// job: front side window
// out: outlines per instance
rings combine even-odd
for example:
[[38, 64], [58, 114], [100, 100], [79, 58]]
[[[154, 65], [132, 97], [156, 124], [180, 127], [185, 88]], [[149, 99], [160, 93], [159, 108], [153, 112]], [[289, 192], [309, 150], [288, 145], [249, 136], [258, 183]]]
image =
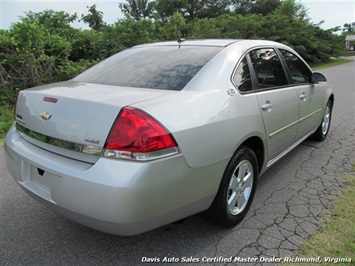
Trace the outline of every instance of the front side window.
[[288, 84], [285, 72], [278, 56], [274, 49], [270, 48], [263, 48], [261, 49], [257, 49], [250, 52], [249, 54], [256, 76], [258, 81], [259, 89], [266, 89], [274, 87], [283, 86]]
[[233, 77], [233, 82], [239, 91], [243, 92], [247, 92], [252, 90], [252, 86], [251, 77], [246, 57], [244, 57], [244, 58], [239, 64]]
[[144, 47], [128, 49], [121, 52], [103, 61], [77, 76], [74, 80], [89, 83], [112, 85], [143, 88], [173, 90], [182, 90], [187, 84], [207, 62], [224, 47], [194, 46], [153, 46], [151, 47]]
[[290, 71], [292, 82], [293, 84], [308, 83], [310, 82], [310, 79], [312, 75], [312, 73], [308, 67], [302, 61], [302, 60], [292, 53], [288, 51], [280, 49], [280, 51], [286, 62]]

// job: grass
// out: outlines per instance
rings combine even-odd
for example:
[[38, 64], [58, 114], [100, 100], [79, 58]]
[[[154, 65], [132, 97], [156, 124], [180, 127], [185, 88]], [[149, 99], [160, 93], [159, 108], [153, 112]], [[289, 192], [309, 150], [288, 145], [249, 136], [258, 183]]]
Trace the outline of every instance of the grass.
[[337, 59], [333, 59], [326, 63], [320, 64], [312, 65], [312, 69], [315, 70], [317, 70], [331, 67], [336, 66], [338, 65], [348, 63], [353, 61], [351, 59], [343, 58], [339, 58]]
[[355, 56], [355, 51], [351, 50], [347, 50], [341, 55], [344, 56]]
[[6, 133], [11, 126], [13, 122], [13, 110], [11, 109], [5, 108], [1, 108], [0, 111], [0, 147], [3, 147], [4, 138], [6, 134]]
[[[334, 208], [326, 215], [325, 220], [320, 226], [319, 230], [310, 237], [302, 246], [299, 251], [298, 257], [307, 258], [316, 258], [320, 256], [323, 263], [326, 263], [324, 257], [339, 258], [351, 258], [351, 262], [345, 263], [337, 262], [341, 265], [355, 265], [355, 214], [354, 210], [355, 206], [355, 175], [347, 175], [345, 177], [348, 187], [341, 191], [335, 203]], [[305, 265], [301, 263], [292, 263], [292, 265]], [[316, 265], [319, 263], [311, 263], [307, 265]], [[355, 164], [353, 164], [353, 168], [355, 168]]]

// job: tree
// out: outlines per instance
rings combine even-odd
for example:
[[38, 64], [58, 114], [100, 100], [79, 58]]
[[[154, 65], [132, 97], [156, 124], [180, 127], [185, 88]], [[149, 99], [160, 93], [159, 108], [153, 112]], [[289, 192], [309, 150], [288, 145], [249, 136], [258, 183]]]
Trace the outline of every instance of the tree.
[[162, 40], [176, 40], [181, 37], [185, 38], [188, 34], [188, 25], [185, 19], [181, 13], [179, 12], [175, 12], [168, 20], [167, 22], [162, 22], [156, 21], [155, 25], [159, 25], [158, 29], [159, 31], [159, 39]]
[[345, 23], [343, 26], [342, 30], [342, 34], [350, 34], [355, 32], [355, 22], [351, 22], [353, 23]]
[[72, 28], [70, 24], [76, 19], [76, 14], [70, 15], [64, 12], [58, 12], [51, 10], [44, 10], [46, 11], [36, 13], [30, 12], [17, 23], [12, 25], [10, 30], [0, 30], [0, 105], [4, 107], [13, 104], [17, 90], [23, 89], [64, 80], [71, 78], [84, 70], [92, 64], [93, 59], [86, 60], [79, 58], [78, 61], [73, 61], [69, 58], [77, 47], [74, 42], [78, 39], [80, 30]]
[[160, 0], [156, 0], [156, 2], [155, 7], [157, 12], [157, 16], [164, 21], [167, 21], [169, 17], [170, 17], [176, 12], [181, 12], [182, 14], [182, 10], [186, 7], [187, 1], [188, 0], [172, 0], [168, 1]]
[[121, 3], [120, 2], [119, 7], [123, 13], [127, 16], [131, 17], [136, 20], [139, 20], [147, 18], [152, 18], [154, 14], [155, 8], [155, 3], [154, 1], [144, 0], [126, 0], [126, 3]]
[[[201, 18], [215, 18], [224, 14], [226, 14], [230, 13], [230, 9], [229, 8], [232, 3], [232, 1], [228, 0], [203, 0], [201, 1], [196, 1], [197, 3], [197, 7], [195, 11], [195, 16], [191, 18], [193, 19], [194, 17]], [[199, 4], [200, 6], [202, 8], [199, 8]], [[191, 2], [195, 2], [193, 1], [188, 1]]]
[[45, 10], [42, 12], [36, 12], [28, 11], [30, 12], [25, 12], [25, 17], [21, 17], [21, 20], [29, 19], [31, 20], [35, 20], [41, 24], [48, 26], [53, 26], [53, 23], [57, 23], [55, 24], [60, 27], [60, 28], [68, 26], [68, 24], [74, 22], [77, 18], [77, 14], [75, 13], [71, 15], [63, 11]]
[[237, 1], [233, 1], [234, 9], [235, 7], [235, 12], [238, 14], [244, 15], [252, 13], [255, 14], [259, 14], [264, 16], [269, 14], [271, 13], [278, 8], [282, 1], [278, 0], [235, 0]]
[[250, 13], [259, 14], [260, 14], [264, 16], [270, 14], [274, 11], [280, 6], [281, 2], [280, 0], [261, 0], [257, 1], [251, 6]]
[[58, 66], [65, 64], [70, 53], [71, 45], [66, 39], [56, 34], [51, 34], [44, 26], [35, 20], [26, 19], [13, 25], [11, 31], [1, 32], [0, 45], [0, 74], [2, 82], [0, 84], [0, 102], [1, 106], [7, 106], [6, 102], [12, 103], [15, 98], [16, 91], [20, 89], [32, 87], [46, 83], [58, 81], [59, 77]]
[[65, 36], [68, 39], [72, 37], [75, 31], [71, 26], [70, 23], [74, 22], [77, 18], [77, 14], [75, 13], [72, 15], [67, 13], [63, 11], [45, 10], [42, 12], [34, 12], [30, 11], [26, 13], [25, 17], [22, 17], [21, 20], [22, 22], [29, 21], [36, 21], [52, 34], [56, 34], [61, 36]]
[[297, 20], [304, 20], [308, 22], [309, 20], [308, 13], [308, 9], [301, 3], [299, 3], [294, 0], [283, 0], [275, 12], [278, 14], [286, 16], [290, 19]]
[[159, 17], [166, 21], [170, 17], [176, 12], [181, 12], [182, 15], [190, 21], [191, 21], [197, 18], [213, 18], [230, 12], [229, 7], [233, 2], [230, 0], [174, 0], [170, 1], [162, 0], [156, 0], [156, 9]]
[[[250, 1], [246, 0], [237, 1], [241, 8], [243, 2], [246, 11], [245, 15], [229, 11], [229, 0], [171, 0], [167, 1], [159, 0], [154, 1], [130, 0], [131, 4], [140, 2], [148, 13], [139, 13], [135, 18], [129, 14], [123, 19], [112, 25], [105, 25], [102, 21], [102, 12], [96, 10], [96, 6], [89, 7], [89, 14], [80, 16], [88, 22], [93, 22], [89, 30], [74, 29], [70, 24], [76, 20], [77, 16], [51, 10], [47, 10], [38, 13], [30, 12], [8, 30], [0, 30], [0, 106], [7, 106], [14, 101], [17, 90], [43, 84], [64, 80], [72, 77], [81, 72], [94, 63], [124, 49], [137, 44], [176, 39], [177, 36], [185, 38], [226, 38], [269, 39], [290, 45], [310, 63], [319, 63], [327, 61], [331, 57], [338, 56], [344, 49], [344, 35], [334, 34], [340, 27], [324, 30], [320, 28], [321, 22], [317, 24], [311, 23], [308, 17], [306, 8], [294, 0], [282, 0], [274, 11], [272, 6], [265, 8], [261, 0]], [[355, 31], [355, 23], [346, 23], [343, 28], [343, 34], [350, 34]], [[264, 0], [269, 3], [277, 3], [277, 0]], [[156, 14], [155, 19], [143, 19]], [[156, 9], [151, 5], [156, 3]]]
[[104, 27], [103, 16], [103, 12], [99, 11], [96, 9], [96, 5], [95, 4], [90, 7], [87, 6], [88, 10], [89, 13], [81, 16], [81, 20], [79, 21], [82, 21], [88, 24], [91, 29], [98, 30], [102, 28], [103, 25]]

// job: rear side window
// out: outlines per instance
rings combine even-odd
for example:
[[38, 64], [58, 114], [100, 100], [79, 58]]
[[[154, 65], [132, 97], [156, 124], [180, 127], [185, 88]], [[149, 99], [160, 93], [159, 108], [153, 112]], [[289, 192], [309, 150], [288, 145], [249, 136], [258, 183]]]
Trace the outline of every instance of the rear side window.
[[280, 51], [286, 62], [290, 71], [292, 82], [294, 84], [305, 83], [309, 83], [312, 73], [311, 71], [304, 62], [295, 55], [292, 53], [288, 51], [280, 49]]
[[252, 86], [251, 77], [247, 61], [246, 57], [244, 57], [244, 58], [239, 64], [233, 77], [233, 81], [234, 85], [238, 88], [239, 91], [243, 92], [247, 92], [252, 90]]
[[182, 90], [186, 85], [209, 60], [220, 51], [224, 47], [181, 46], [183, 47], [173, 46], [155, 46], [153, 47], [144, 47], [128, 49], [121, 52], [107, 59], [96, 65], [74, 78], [75, 81], [111, 85], [146, 88], [170, 90]]
[[261, 49], [254, 50], [249, 53], [252, 64], [255, 71], [256, 75], [259, 85], [259, 89], [264, 89], [274, 87], [287, 85], [288, 84], [286, 76], [280, 60], [274, 49], [270, 48], [265, 48]]

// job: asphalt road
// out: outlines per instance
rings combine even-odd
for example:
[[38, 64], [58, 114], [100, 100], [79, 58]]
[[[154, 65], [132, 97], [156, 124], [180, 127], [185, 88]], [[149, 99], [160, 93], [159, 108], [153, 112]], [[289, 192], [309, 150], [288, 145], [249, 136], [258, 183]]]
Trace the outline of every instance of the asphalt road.
[[[0, 148], [0, 265], [131, 265], [144, 264], [148, 261], [160, 261], [159, 265], [169, 264], [164, 259], [172, 261], [198, 261], [198, 265], [212, 265], [224, 260], [220, 265], [236, 265], [238, 261], [256, 259], [247, 265], [261, 265], [266, 258], [295, 256], [299, 247], [317, 228], [317, 224], [332, 205], [337, 194], [344, 185], [343, 176], [351, 171], [351, 163], [355, 161], [355, 62], [347, 64], [323, 70], [334, 89], [336, 101], [330, 133], [327, 140], [322, 143], [306, 141], [294, 150], [265, 173], [259, 181], [255, 199], [249, 213], [244, 221], [232, 230], [220, 228], [210, 223], [200, 214], [188, 218], [180, 223], [172, 224], [135, 237], [120, 237], [103, 233], [87, 228], [60, 216], [40, 205], [21, 190], [11, 178], [4, 164], [4, 151]], [[229, 264], [230, 257], [236, 261]]]

